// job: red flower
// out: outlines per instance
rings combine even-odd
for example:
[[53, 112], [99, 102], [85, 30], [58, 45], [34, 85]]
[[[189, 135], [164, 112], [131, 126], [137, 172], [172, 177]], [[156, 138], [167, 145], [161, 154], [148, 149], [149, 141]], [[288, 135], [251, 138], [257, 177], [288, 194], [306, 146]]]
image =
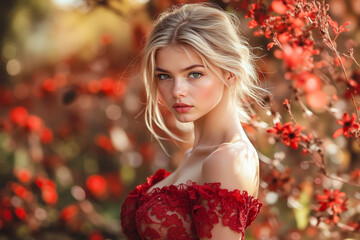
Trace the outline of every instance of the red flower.
[[261, 1], [258, 3], [251, 4], [251, 8], [246, 15], [246, 18], [252, 18], [254, 19], [249, 22], [249, 28], [251, 29], [258, 25], [262, 26], [265, 21], [265, 20], [269, 18], [268, 13], [269, 12], [265, 5]]
[[29, 170], [27, 169], [16, 169], [15, 171], [14, 169], [14, 174], [21, 182], [25, 183], [29, 183], [31, 179], [31, 174]]
[[104, 238], [101, 234], [101, 233], [95, 230], [91, 232], [89, 236], [89, 240], [104, 240]]
[[27, 217], [27, 215], [25, 211], [22, 207], [17, 207], [19, 208], [15, 208], [15, 213], [20, 220], [25, 220]]
[[333, 135], [333, 138], [335, 138], [343, 134], [345, 137], [349, 137], [353, 136], [354, 131], [360, 128], [358, 123], [355, 123], [356, 116], [353, 112], [350, 120], [349, 115], [348, 113], [344, 113], [343, 117], [343, 121], [339, 120], [336, 122], [339, 124], [343, 126], [343, 127], [335, 131]]
[[100, 134], [95, 137], [95, 143], [99, 146], [105, 150], [110, 153], [114, 153], [116, 151], [114, 146], [111, 140], [111, 139], [106, 136], [102, 134]]
[[93, 175], [89, 177], [86, 182], [87, 187], [92, 194], [97, 198], [99, 198], [101, 199], [105, 197], [107, 192], [107, 184], [105, 178], [99, 175]]
[[283, 196], [287, 196], [291, 191], [294, 183], [295, 182], [294, 178], [290, 176], [290, 174], [292, 170], [286, 167], [283, 171], [279, 171], [275, 169], [267, 176], [265, 178], [266, 182], [269, 184], [268, 189], [272, 191], [280, 191]]
[[267, 130], [268, 133], [273, 133], [277, 135], [277, 137], [280, 137], [282, 133], [283, 128], [282, 127], [281, 123], [279, 122], [277, 122], [273, 128]]
[[30, 115], [26, 120], [25, 127], [30, 131], [34, 132], [38, 132], [42, 129], [43, 125], [43, 123], [42, 119], [37, 116], [33, 115]]
[[51, 180], [46, 178], [40, 177], [39, 177], [35, 180], [35, 184], [41, 189], [42, 198], [44, 201], [46, 203], [50, 205], [54, 205], [56, 204], [58, 199], [58, 195], [56, 191], [56, 187], [55, 183]]
[[50, 78], [46, 79], [45, 79], [42, 84], [42, 89], [44, 92], [51, 93], [55, 91], [57, 86], [56, 87], [56, 83], [54, 79]]
[[345, 29], [345, 26], [352, 24], [349, 22], [347, 22], [339, 27], [337, 22], [332, 20], [328, 15], [328, 21], [331, 26], [333, 29], [334, 34], [338, 35], [339, 34], [343, 32], [345, 32], [349, 31], [349, 29]]
[[64, 221], [68, 223], [74, 220], [78, 214], [79, 212], [79, 207], [77, 205], [71, 204], [73, 205], [69, 205], [63, 209], [62, 210], [60, 216], [60, 218], [64, 220]]
[[297, 143], [301, 141], [300, 132], [306, 128], [296, 123], [294, 126], [294, 128], [292, 127], [290, 122], [287, 123], [283, 125], [283, 138], [282, 140], [285, 145], [290, 146], [294, 149], [297, 149], [298, 145], [299, 144]]
[[51, 129], [44, 127], [46, 128], [43, 128], [40, 135], [41, 137], [41, 141], [46, 144], [48, 144], [52, 142], [53, 138], [53, 134], [51, 130]]
[[289, 69], [294, 69], [298, 67], [301, 67], [301, 69], [311, 69], [313, 66], [313, 53], [311, 47], [308, 47], [300, 46], [296, 44], [291, 44], [287, 43], [283, 46], [282, 50], [277, 49], [274, 53], [275, 57], [283, 60], [286, 65]]
[[10, 118], [13, 123], [20, 125], [24, 125], [28, 117], [28, 112], [25, 108], [20, 106], [21, 107], [16, 107], [11, 110], [10, 113]]
[[351, 181], [358, 182], [360, 179], [360, 169], [356, 168], [354, 171], [350, 172], [350, 177]]
[[284, 1], [276, 0], [272, 2], [271, 5], [272, 10], [279, 14], [285, 14], [288, 9], [287, 5], [284, 4]]
[[326, 219], [326, 223], [328, 223], [332, 222], [337, 223], [339, 219], [339, 216], [342, 212], [347, 210], [346, 203], [346, 199], [342, 199], [347, 195], [343, 192], [341, 192], [337, 189], [335, 190], [331, 189], [330, 191], [326, 189], [324, 189], [324, 195], [317, 195], [318, 204], [320, 204], [320, 207], [319, 207], [314, 210], [318, 212], [323, 212], [329, 210], [330, 210], [330, 214], [327, 220]]

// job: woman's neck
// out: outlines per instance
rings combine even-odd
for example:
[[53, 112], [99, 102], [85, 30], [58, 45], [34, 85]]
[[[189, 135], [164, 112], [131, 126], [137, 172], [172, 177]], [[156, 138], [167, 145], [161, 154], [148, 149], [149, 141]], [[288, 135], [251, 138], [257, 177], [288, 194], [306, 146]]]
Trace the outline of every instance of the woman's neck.
[[200, 148], [216, 146], [223, 144], [223, 143], [232, 142], [247, 138], [239, 120], [235, 107], [231, 105], [230, 99], [229, 92], [224, 92], [224, 96], [217, 106], [213, 109], [207, 114], [194, 122], [194, 129], [195, 137], [194, 141], [193, 150]]

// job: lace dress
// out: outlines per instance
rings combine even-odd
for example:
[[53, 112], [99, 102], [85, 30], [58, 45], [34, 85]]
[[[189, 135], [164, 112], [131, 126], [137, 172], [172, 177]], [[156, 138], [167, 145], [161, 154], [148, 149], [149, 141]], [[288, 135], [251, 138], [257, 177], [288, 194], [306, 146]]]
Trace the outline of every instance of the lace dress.
[[245, 191], [241, 192], [238, 190], [229, 191], [220, 187], [220, 183], [206, 183], [203, 185], [198, 185], [190, 180], [185, 184], [165, 186], [161, 188], [154, 188], [151, 192], [147, 193], [148, 189], [155, 184], [171, 174], [162, 168], [153, 175], [147, 178], [146, 183], [138, 185], [135, 189], [131, 191], [122, 206], [121, 217], [121, 223], [123, 232], [130, 240], [147, 239], [156, 240], [165, 239], [188, 240], [198, 239], [204, 237], [211, 238], [211, 230], [214, 224], [221, 222], [224, 226], [228, 226], [232, 230], [242, 234], [243, 240], [245, 230], [257, 216], [260, 211], [262, 204], [259, 200], [251, 196]]

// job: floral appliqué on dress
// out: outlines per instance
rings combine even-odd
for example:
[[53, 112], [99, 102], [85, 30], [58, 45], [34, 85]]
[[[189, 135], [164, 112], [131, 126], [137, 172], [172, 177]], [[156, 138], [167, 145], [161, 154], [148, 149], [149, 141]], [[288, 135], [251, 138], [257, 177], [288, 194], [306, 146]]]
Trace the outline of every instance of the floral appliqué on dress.
[[249, 226], [259, 213], [262, 206], [261, 202], [244, 191], [235, 190], [231, 191], [220, 188], [221, 183], [206, 183], [203, 185], [198, 185], [190, 180], [185, 184], [165, 186], [161, 188], [154, 188], [151, 192], [147, 192], [150, 187], [170, 175], [166, 170], [160, 169], [153, 175], [147, 178], [146, 183], [138, 185], [135, 189], [131, 191], [122, 206], [121, 217], [121, 223], [124, 234], [131, 240], [143, 240], [147, 239], [156, 240], [168, 239], [185, 240], [192, 240], [204, 237], [211, 238], [211, 232], [213, 225], [220, 222], [224, 225], [237, 232], [242, 234], [242, 238], [244, 238], [245, 229]]

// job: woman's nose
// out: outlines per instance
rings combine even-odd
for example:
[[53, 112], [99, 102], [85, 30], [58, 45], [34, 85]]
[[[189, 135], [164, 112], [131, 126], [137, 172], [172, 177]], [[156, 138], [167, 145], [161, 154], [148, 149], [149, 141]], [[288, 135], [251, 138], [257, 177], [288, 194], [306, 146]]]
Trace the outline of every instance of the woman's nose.
[[182, 79], [178, 78], [176, 79], [175, 79], [173, 87], [173, 96], [176, 98], [180, 98], [185, 97], [187, 92], [186, 85], [185, 81]]

